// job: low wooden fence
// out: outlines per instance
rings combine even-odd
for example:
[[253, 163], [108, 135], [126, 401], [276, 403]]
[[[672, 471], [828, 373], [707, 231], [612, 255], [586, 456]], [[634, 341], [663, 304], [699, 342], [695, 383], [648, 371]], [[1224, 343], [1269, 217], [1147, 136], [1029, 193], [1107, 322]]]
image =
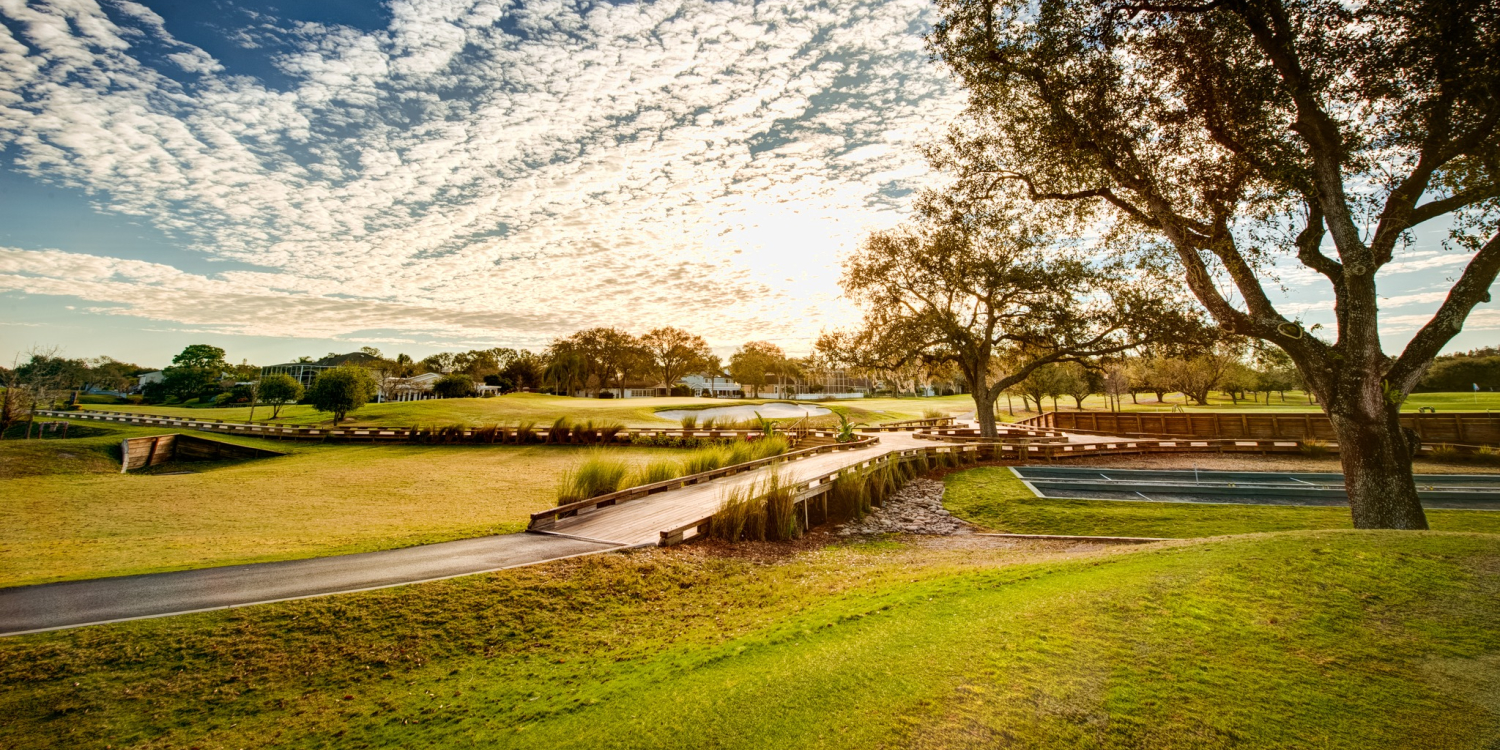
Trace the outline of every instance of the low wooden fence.
[[749, 471], [772, 464], [798, 460], [819, 454], [868, 447], [879, 443], [879, 437], [869, 437], [853, 442], [820, 446], [794, 451], [779, 455], [631, 488], [585, 500], [559, 506], [531, 514], [528, 530], [545, 531], [554, 528], [558, 520], [574, 517], [667, 491]]
[[[47, 411], [38, 410], [36, 414], [72, 419], [146, 426], [163, 426], [271, 439], [369, 442], [468, 443], [545, 443], [550, 441], [551, 431], [548, 427], [536, 427], [523, 434], [517, 428], [469, 429], [333, 428], [284, 426], [270, 423], [227, 422], [223, 420], [196, 420], [152, 415], [94, 411]], [[762, 434], [760, 430], [714, 430], [670, 428], [625, 428], [617, 430], [595, 428], [580, 435], [577, 430], [570, 430], [565, 444], [629, 443], [636, 437], [726, 439], [741, 439]]]
[[[1035, 427], [1122, 437], [1151, 436], [1222, 439], [1303, 440], [1336, 440], [1329, 418], [1323, 413], [1233, 413], [1210, 412], [1159, 413], [1101, 412], [1049, 412], [1016, 423]], [[1403, 413], [1400, 418], [1403, 426], [1413, 429], [1424, 443], [1448, 443], [1478, 445], [1500, 445], [1500, 415], [1486, 412], [1454, 412], [1450, 413]]]
[[121, 440], [121, 473], [132, 471], [173, 461], [209, 461], [231, 459], [261, 458], [285, 455], [278, 452], [186, 435], [170, 434], [133, 438]]
[[914, 433], [915, 438], [944, 442], [984, 442], [988, 443], [1017, 441], [1031, 443], [1066, 443], [1069, 439], [1066, 434], [1059, 431], [1035, 429], [1019, 429], [1006, 427], [998, 429], [996, 437], [983, 436], [978, 428], [944, 428], [920, 430]]

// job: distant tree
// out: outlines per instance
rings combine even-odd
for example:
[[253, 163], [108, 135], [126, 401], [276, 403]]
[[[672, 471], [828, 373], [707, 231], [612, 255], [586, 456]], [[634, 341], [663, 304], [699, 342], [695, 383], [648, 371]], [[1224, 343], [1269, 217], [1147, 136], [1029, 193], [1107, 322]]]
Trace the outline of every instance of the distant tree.
[[[1107, 262], [1051, 234], [1054, 219], [1018, 209], [1014, 198], [1001, 191], [978, 191], [962, 182], [944, 190], [923, 191], [915, 204], [917, 219], [911, 224], [872, 234], [845, 263], [842, 287], [865, 311], [857, 337], [868, 341], [867, 347], [903, 361], [955, 364], [970, 385], [982, 436], [995, 437], [994, 402], [1005, 389], [1028, 378], [1035, 369], [1057, 362], [1119, 353], [1159, 338], [1176, 335], [1193, 324], [1194, 316], [1173, 299], [1169, 288], [1153, 280], [1154, 270], [1143, 258], [1137, 263]], [[1007, 363], [1004, 372], [995, 372], [996, 362]]]
[[356, 411], [377, 394], [377, 386], [368, 370], [358, 366], [346, 365], [323, 371], [318, 374], [308, 392], [308, 398], [315, 409], [321, 412], [330, 412], [334, 415], [333, 422], [335, 426], [350, 412]]
[[1210, 393], [1221, 385], [1234, 367], [1241, 360], [1243, 349], [1243, 340], [1226, 339], [1205, 352], [1193, 356], [1166, 360], [1163, 365], [1166, 381], [1171, 384], [1173, 390], [1182, 392], [1199, 405], [1208, 405]]
[[1097, 368], [1074, 361], [1060, 365], [1060, 381], [1059, 386], [1063, 394], [1073, 398], [1077, 409], [1082, 410], [1084, 401], [1093, 394], [1102, 392], [1104, 387], [1104, 378]]
[[622, 395], [625, 381], [643, 369], [646, 357], [638, 339], [616, 328], [597, 327], [579, 331], [564, 339], [554, 342], [553, 349], [557, 352], [570, 352], [582, 358], [587, 375], [586, 382], [595, 384], [595, 395], [602, 389], [613, 387], [620, 389]]
[[461, 372], [456, 372], [445, 375], [434, 383], [433, 392], [441, 398], [458, 398], [473, 397], [477, 395], [477, 390], [474, 382], [470, 376]]
[[640, 344], [648, 358], [648, 371], [663, 385], [673, 388], [682, 377], [704, 369], [708, 364], [712, 353], [704, 339], [681, 329], [670, 327], [652, 329], [640, 338]]
[[558, 395], [571, 395], [587, 387], [589, 379], [589, 368], [588, 363], [582, 354], [572, 348], [571, 344], [565, 341], [556, 341], [549, 349], [548, 363], [543, 372], [543, 379]]
[[787, 359], [782, 349], [774, 344], [762, 341], [753, 341], [745, 344], [731, 356], [728, 369], [730, 375], [737, 383], [753, 387], [753, 397], [759, 397], [762, 389], [786, 371]]
[[1439, 358], [1419, 384], [1417, 391], [1436, 392], [1470, 392], [1477, 385], [1479, 389], [1489, 391], [1500, 388], [1500, 356], [1475, 356], [1467, 355]]
[[184, 400], [197, 396], [211, 396], [222, 390], [218, 385], [230, 368], [224, 359], [225, 351], [217, 347], [199, 344], [189, 346], [173, 358], [173, 364], [163, 370], [161, 391]]
[[284, 406], [298, 402], [304, 396], [304, 388], [298, 380], [284, 373], [277, 373], [265, 376], [259, 381], [256, 399], [259, 403], [270, 405], [273, 410], [272, 419], [278, 418], [281, 410]]
[[39, 405], [43, 408], [51, 408], [68, 394], [82, 388], [87, 379], [88, 367], [84, 360], [59, 357], [56, 349], [37, 349], [33, 348], [27, 361], [15, 368], [21, 383], [26, 386], [33, 398], [34, 406]]
[[138, 372], [143, 370], [137, 365], [120, 362], [105, 356], [92, 359], [86, 361], [85, 388], [123, 392], [131, 387]]
[[420, 368], [425, 372], [445, 374], [452, 372], [456, 366], [456, 355], [449, 352], [440, 352], [424, 358], [419, 363]]
[[546, 363], [543, 357], [524, 349], [516, 352], [516, 356], [504, 365], [498, 374], [513, 383], [516, 388], [535, 389], [541, 385]]

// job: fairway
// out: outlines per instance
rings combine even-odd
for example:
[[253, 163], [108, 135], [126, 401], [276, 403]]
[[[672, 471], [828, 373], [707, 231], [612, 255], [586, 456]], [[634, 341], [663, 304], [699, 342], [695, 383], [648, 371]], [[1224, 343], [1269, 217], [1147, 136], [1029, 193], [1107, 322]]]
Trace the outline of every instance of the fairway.
[[[400, 427], [460, 424], [478, 426], [498, 424], [512, 426], [528, 420], [543, 428], [562, 416], [576, 422], [590, 420], [600, 424], [616, 423], [631, 427], [675, 427], [679, 422], [655, 416], [657, 411], [688, 408], [699, 409], [779, 401], [772, 399], [652, 398], [616, 399], [577, 398], [526, 393], [514, 393], [491, 398], [444, 399], [367, 405], [350, 415], [342, 426], [362, 425]], [[966, 395], [929, 398], [880, 398], [812, 402], [861, 422], [874, 423], [921, 418], [927, 410], [938, 410], [950, 416], [974, 411], [972, 399]], [[88, 409], [235, 421], [249, 420], [250, 407], [210, 408], [175, 406], [84, 405]], [[283, 409], [277, 422], [293, 425], [331, 424], [331, 417], [306, 405], [292, 405]], [[268, 407], [257, 407], [255, 421], [268, 421], [271, 413]]]
[[[110, 427], [105, 435], [75, 440], [0, 441], [0, 586], [369, 551], [522, 530], [533, 512], [552, 505], [554, 488], [562, 474], [580, 461], [588, 448], [559, 446], [440, 446], [329, 444], [233, 439], [290, 453], [286, 456], [238, 463], [181, 465], [193, 474], [119, 474], [117, 446], [122, 437], [169, 433], [169, 429]], [[656, 455], [675, 455], [669, 449], [611, 448], [611, 454], [637, 465]]]
[[1500, 688], [1500, 539], [1481, 535], [1350, 531], [1298, 533], [1094, 551], [1034, 543], [949, 550], [890, 542], [828, 546], [794, 554], [770, 553], [763, 562], [692, 547], [594, 558], [390, 590], [0, 640], [0, 744], [16, 750], [65, 746], [638, 748], [893, 747], [1153, 748], [1483, 749], [1500, 737], [1494, 698]]
[[[1185, 538], [1278, 531], [1353, 528], [1348, 506], [1326, 507], [1208, 504], [1045, 498], [1038, 497], [1007, 467], [983, 467], [949, 474], [945, 478], [944, 507], [962, 519], [989, 530], [1008, 533]], [[1425, 513], [1433, 530], [1500, 533], [1500, 510], [1430, 510]]]

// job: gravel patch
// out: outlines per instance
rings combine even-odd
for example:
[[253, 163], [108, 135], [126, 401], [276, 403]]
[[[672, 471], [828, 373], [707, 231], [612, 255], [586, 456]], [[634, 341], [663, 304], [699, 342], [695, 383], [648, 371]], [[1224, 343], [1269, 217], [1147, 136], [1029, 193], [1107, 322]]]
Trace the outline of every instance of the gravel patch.
[[898, 533], [937, 535], [961, 535], [974, 533], [973, 528], [967, 523], [952, 516], [941, 504], [945, 486], [941, 481], [919, 478], [911, 481], [887, 500], [883, 506], [875, 507], [863, 520], [844, 524], [836, 531], [841, 536]]

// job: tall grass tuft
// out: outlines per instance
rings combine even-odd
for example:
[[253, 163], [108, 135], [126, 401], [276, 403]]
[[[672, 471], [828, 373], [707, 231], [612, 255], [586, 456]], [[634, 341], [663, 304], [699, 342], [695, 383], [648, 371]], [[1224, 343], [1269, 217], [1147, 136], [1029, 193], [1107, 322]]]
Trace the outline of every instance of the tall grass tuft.
[[624, 461], [609, 456], [608, 452], [601, 449], [596, 449], [591, 451], [578, 466], [564, 474], [559, 483], [557, 491], [557, 505], [563, 505], [588, 499], [617, 491], [622, 488], [629, 468]]
[[837, 523], [861, 520], [870, 511], [870, 499], [868, 491], [868, 478], [864, 472], [852, 471], [841, 475], [834, 480], [828, 495], [827, 506], [828, 520]]
[[727, 449], [719, 446], [711, 446], [695, 450], [683, 460], [683, 469], [685, 473], [690, 475], [714, 470], [727, 465]]
[[535, 428], [535, 422], [531, 421], [524, 421], [519, 423], [514, 433], [515, 444], [522, 445], [532, 443], [536, 437]]
[[625, 429], [623, 424], [616, 423], [602, 424], [598, 429], [598, 437], [600, 442], [606, 444], [613, 444], [618, 434]]
[[781, 435], [772, 435], [757, 440], [751, 443], [752, 460], [757, 460], [783, 454], [789, 450], [790, 446], [788, 439]]
[[654, 459], [637, 469], [626, 484], [631, 487], [658, 483], [677, 478], [684, 475], [683, 463], [677, 460], [666, 458]]
[[1328, 444], [1324, 441], [1314, 438], [1309, 438], [1301, 442], [1300, 448], [1301, 452], [1311, 457], [1321, 457], [1326, 455], [1329, 451]]
[[696, 428], [698, 419], [696, 415], [690, 414], [682, 417], [680, 421], [681, 425], [684, 430], [691, 430]]
[[747, 462], [753, 460], [756, 451], [748, 441], [736, 441], [727, 446], [725, 465], [734, 465]]
[[568, 417], [562, 416], [556, 419], [549, 429], [547, 439], [547, 443], [558, 444], [568, 442], [572, 431], [572, 424]]
[[716, 429], [717, 419], [716, 417], [706, 417], [702, 419], [701, 428], [705, 430], [712, 430]]
[[476, 428], [473, 432], [473, 440], [476, 442], [494, 444], [497, 440], [497, 434], [503, 443], [504, 431], [497, 425], [488, 425], [490, 426]]
[[795, 510], [795, 496], [792, 485], [785, 481], [779, 472], [770, 474], [757, 490], [765, 505], [765, 537], [771, 541], [784, 541], [800, 538], [802, 529]]
[[1432, 446], [1428, 457], [1436, 461], [1449, 462], [1458, 461], [1463, 457], [1461, 451], [1455, 446], [1444, 443]]
[[573, 429], [572, 442], [577, 443], [586, 443], [595, 442], [596, 437], [596, 433], [593, 421], [591, 419], [579, 424], [575, 424]]
[[927, 408], [922, 411], [922, 418], [927, 419], [937, 419], [947, 416], [944, 411], [933, 408]]

